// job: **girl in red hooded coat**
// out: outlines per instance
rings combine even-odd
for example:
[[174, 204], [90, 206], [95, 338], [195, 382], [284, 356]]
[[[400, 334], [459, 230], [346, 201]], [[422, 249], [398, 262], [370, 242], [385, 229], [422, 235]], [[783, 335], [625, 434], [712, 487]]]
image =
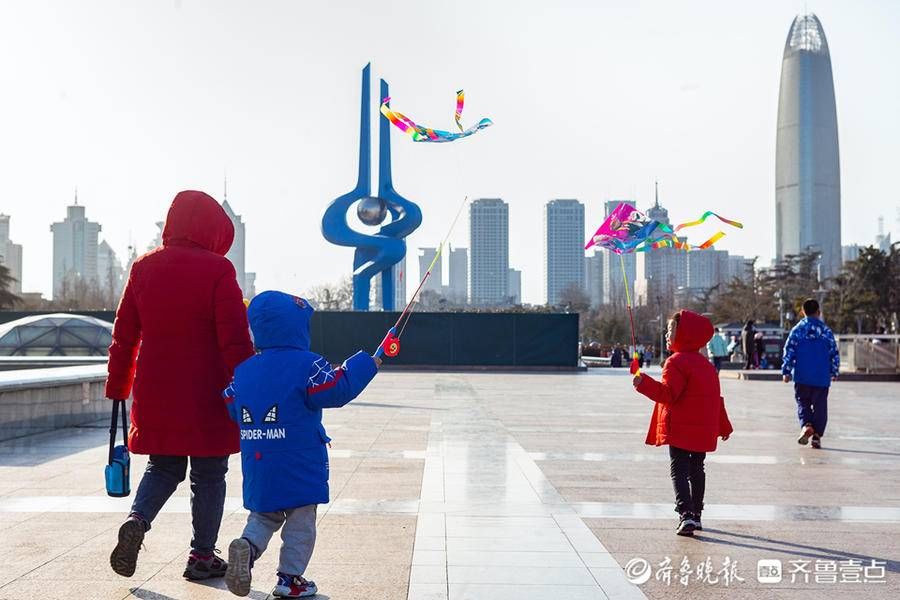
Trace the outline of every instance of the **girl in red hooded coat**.
[[669, 350], [673, 352], [663, 367], [661, 381], [657, 381], [645, 374], [637, 374], [632, 381], [636, 390], [656, 402], [646, 440], [647, 445], [669, 445], [670, 459], [670, 471], [676, 498], [676, 511], [680, 516], [676, 534], [690, 536], [696, 530], [702, 530], [701, 517], [705, 487], [704, 461], [707, 452], [716, 451], [718, 436], [725, 442], [733, 431], [720, 391], [719, 378], [715, 368], [700, 352], [713, 335], [713, 325], [706, 317], [687, 310], [681, 310], [669, 320], [666, 338]]

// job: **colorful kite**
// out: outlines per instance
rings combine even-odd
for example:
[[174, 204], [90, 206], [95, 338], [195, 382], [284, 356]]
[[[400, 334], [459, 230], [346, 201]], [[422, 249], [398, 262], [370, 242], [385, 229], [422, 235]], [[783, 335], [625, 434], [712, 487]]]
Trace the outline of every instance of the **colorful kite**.
[[[622, 255], [668, 247], [688, 251], [694, 248], [675, 234], [681, 230], [704, 223], [709, 216], [714, 216], [722, 222], [738, 228], [743, 228], [742, 224], [736, 221], [726, 219], [711, 211], [707, 211], [697, 220], [679, 224], [674, 229], [664, 223], [651, 219], [626, 202], [616, 207], [586, 244], [585, 249], [596, 245], [619, 255], [626, 296], [626, 304], [630, 320], [632, 339], [633, 357], [630, 368], [631, 374], [640, 374], [640, 364], [636, 348], [632, 306], [626, 272]], [[725, 232], [719, 231], [695, 249], [708, 249], [724, 236]]]
[[460, 89], [457, 93], [457, 102], [455, 114], [455, 121], [460, 131], [459, 133], [433, 129], [418, 125], [413, 121], [401, 113], [392, 110], [389, 105], [391, 97], [384, 98], [381, 107], [381, 113], [394, 125], [412, 138], [416, 142], [431, 142], [440, 143], [453, 141], [467, 137], [493, 124], [490, 119], [484, 118], [467, 129], [463, 128], [461, 120], [464, 103], [464, 91]]

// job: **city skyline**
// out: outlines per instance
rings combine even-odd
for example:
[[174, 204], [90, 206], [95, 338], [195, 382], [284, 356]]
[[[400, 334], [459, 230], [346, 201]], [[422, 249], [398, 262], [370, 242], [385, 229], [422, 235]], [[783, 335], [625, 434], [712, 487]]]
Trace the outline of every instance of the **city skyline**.
[[[375, 48], [370, 31], [390, 27], [390, 19], [375, 7], [359, 2], [350, 22], [333, 6], [299, 7], [274, 3], [265, 9], [235, 2], [218, 10], [214, 25], [209, 18], [211, 3], [186, 0], [178, 4], [111, 5], [98, 2], [17, 5], [15, 18], [0, 19], [0, 50], [18, 59], [0, 64], [0, 75], [18, 84], [0, 99], [0, 115], [5, 115], [0, 161], [4, 164], [0, 212], [13, 216], [11, 238], [23, 246], [23, 290], [52, 292], [50, 216], [62, 214], [76, 185], [109, 244], [123, 258], [129, 245], [145, 248], [177, 190], [203, 189], [222, 201], [222, 173], [229, 170], [229, 200], [248, 225], [246, 263], [257, 268], [257, 289], [276, 288], [299, 292], [339, 280], [352, 252], [328, 246], [317, 232], [322, 210], [354, 172], [358, 68], [372, 58], [391, 82], [395, 104], [435, 125], [452, 122], [452, 93], [466, 87], [466, 114], [490, 116], [496, 125], [479, 136], [446, 146], [413, 144], [395, 132], [394, 166], [410, 197], [421, 199], [425, 222], [408, 241], [411, 248], [438, 245], [461, 197], [502, 197], [510, 204], [510, 250], [515, 266], [523, 270], [523, 301], [543, 303], [539, 209], [551, 197], [577, 198], [585, 204], [586, 228], [592, 232], [602, 219], [605, 200], [632, 197], [642, 209], [652, 204], [653, 180], [658, 179], [673, 221], [688, 220], [711, 208], [744, 222], [744, 232], [730, 232], [718, 247], [768, 263], [775, 251], [775, 137], [779, 75], [786, 30], [803, 4], [766, 1], [743, 7], [703, 1], [682, 7], [654, 1], [637, 6], [606, 3], [560, 6], [526, 2], [512, 8], [463, 2], [447, 28], [425, 40], [394, 39]], [[871, 242], [881, 214], [896, 239], [896, 201], [888, 180], [900, 135], [900, 123], [892, 109], [900, 100], [900, 81], [895, 77], [869, 77], [870, 65], [895, 63], [900, 54], [892, 32], [900, 16], [896, 3], [823, 1], [811, 6], [827, 27], [838, 106], [843, 208], [865, 205], [863, 218], [842, 218], [843, 244]], [[435, 4], [400, 2], [409, 17], [427, 22], [444, 13]], [[321, 61], [305, 61], [336, 35], [348, 41]], [[465, 246], [467, 227], [461, 223], [449, 242]], [[481, 17], [474, 28], [462, 15], [477, 9]], [[418, 85], [422, 71], [427, 71], [434, 85]], [[740, 28], [722, 28], [722, 21], [740, 22]], [[595, 77], [580, 76], [587, 63]], [[316, 119], [305, 107], [316, 104]]]

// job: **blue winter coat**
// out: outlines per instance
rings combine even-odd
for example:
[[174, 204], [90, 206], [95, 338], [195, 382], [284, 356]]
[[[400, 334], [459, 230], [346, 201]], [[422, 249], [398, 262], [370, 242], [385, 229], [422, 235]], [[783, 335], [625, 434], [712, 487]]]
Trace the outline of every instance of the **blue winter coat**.
[[325, 358], [309, 351], [309, 324], [313, 309], [305, 299], [274, 291], [267, 291], [256, 296], [249, 306], [248, 316], [257, 354], [236, 367], [233, 381], [223, 394], [232, 417], [240, 426], [244, 507], [250, 511], [270, 512], [329, 502], [327, 444], [330, 440], [322, 423], [322, 409], [343, 406], [356, 397], [375, 376], [377, 369], [373, 357], [360, 351], [335, 370]]
[[805, 317], [792, 328], [784, 347], [782, 370], [783, 375], [791, 375], [795, 383], [821, 387], [829, 387], [832, 377], [836, 377], [839, 372], [840, 360], [838, 348], [832, 332], [820, 319], [813, 317]]

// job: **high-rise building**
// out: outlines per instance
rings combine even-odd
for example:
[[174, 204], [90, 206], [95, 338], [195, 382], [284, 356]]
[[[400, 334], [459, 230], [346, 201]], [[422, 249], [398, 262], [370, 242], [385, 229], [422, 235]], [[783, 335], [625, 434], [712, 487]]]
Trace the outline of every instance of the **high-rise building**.
[[[671, 247], [667, 247], [648, 252], [637, 253], [635, 257], [635, 305], [657, 305], [668, 306], [672, 304], [675, 291], [680, 287], [687, 287], [688, 283], [687, 252]], [[646, 211], [648, 217], [666, 225], [671, 225], [667, 210], [660, 205], [657, 185], [654, 205]], [[656, 232], [655, 237], [661, 236], [663, 232]]]
[[736, 278], [748, 282], [752, 280], [754, 274], [753, 259], [748, 259], [743, 256], [735, 255], [728, 255], [727, 280], [729, 282]]
[[[629, 292], [633, 295], [636, 277], [636, 262], [635, 253], [620, 255], [605, 250], [601, 251], [597, 250], [602, 258], [602, 267], [601, 272], [603, 296], [603, 304], [619, 304], [624, 305], [626, 300], [625, 287], [625, 278], [628, 282]], [[605, 219], [611, 214], [619, 204], [624, 202], [634, 207], [636, 203], [632, 200], [612, 200], [605, 203]]]
[[546, 204], [544, 214], [544, 227], [545, 231], [544, 250], [545, 292], [547, 303], [552, 306], [558, 305], [562, 302], [563, 293], [569, 286], [575, 286], [580, 290], [585, 287], [584, 216], [584, 205], [575, 199], [555, 199]]
[[100, 242], [97, 252], [97, 261], [98, 283], [100, 290], [111, 302], [116, 303], [121, 295], [124, 285], [124, 270], [121, 263], [112, 247], [105, 240]]
[[858, 259], [861, 249], [860, 245], [856, 244], [852, 244], [848, 245], [842, 245], [842, 262], [845, 263], [854, 261]]
[[22, 245], [13, 243], [10, 239], [10, 216], [4, 214], [0, 214], [0, 262], [9, 269], [10, 274], [15, 280], [11, 286], [10, 291], [16, 295], [20, 295], [22, 291], [21, 283], [22, 281]]
[[470, 291], [472, 304], [485, 306], [506, 304], [509, 300], [508, 279], [509, 262], [508, 257], [508, 204], [496, 197], [495, 199], [477, 199], [470, 204], [470, 248], [471, 252]]
[[585, 257], [585, 291], [590, 300], [591, 307], [595, 308], [603, 304], [603, 276], [604, 270], [603, 255], [605, 251], [601, 250], [595, 250], [592, 254]]
[[687, 287], [699, 290], [708, 290], [716, 286], [721, 286], [728, 281], [728, 252], [723, 250], [717, 250], [713, 248], [697, 249], [686, 253], [687, 263]]
[[821, 252], [821, 275], [828, 278], [839, 273], [841, 265], [841, 214], [839, 150], [835, 98], [829, 49], [821, 23], [813, 13], [796, 16], [791, 25], [784, 48], [779, 95], [776, 146], [776, 259], [799, 254], [808, 250]]
[[[391, 267], [393, 273], [394, 291], [394, 305], [398, 311], [403, 309], [406, 305], [407, 301], [407, 292], [406, 287], [407, 283], [406, 270], [406, 256], [405, 253], [402, 259]], [[371, 294], [375, 295], [370, 305], [380, 307], [384, 305], [382, 299], [382, 279], [378, 278], [377, 285], [372, 286]]]
[[508, 304], [517, 305], [521, 304], [522, 274], [521, 270], [509, 268], [508, 271]]
[[255, 286], [255, 273], [247, 273], [245, 263], [245, 253], [246, 255], [245, 242], [246, 234], [245, 225], [240, 215], [236, 214], [228, 202], [227, 193], [222, 206], [227, 215], [232, 221], [234, 228], [234, 240], [226, 256], [232, 263], [235, 268], [237, 281], [245, 298], [253, 298], [250, 293]]
[[875, 242], [874, 246], [883, 252], [890, 252], [891, 245], [892, 245], [890, 233], [884, 234], [884, 220], [883, 216], [879, 216], [878, 221], [878, 233], [875, 238]]
[[[442, 293], [442, 260], [443, 256], [439, 256], [432, 267], [432, 274], [425, 283], [422, 291], [433, 291], [437, 293]], [[437, 253], [437, 248], [420, 248], [418, 257], [419, 267], [419, 277], [420, 281], [424, 278], [427, 271]]]
[[67, 207], [67, 215], [64, 220], [50, 225], [53, 236], [53, 274], [52, 281], [54, 299], [62, 293], [68, 278], [77, 277], [87, 283], [99, 284], [98, 269], [98, 256], [100, 224], [87, 220], [84, 206], [78, 204], [77, 195], [74, 204]]
[[449, 256], [448, 295], [452, 301], [461, 304], [466, 304], [468, 300], [468, 250], [465, 248], [451, 248]]

